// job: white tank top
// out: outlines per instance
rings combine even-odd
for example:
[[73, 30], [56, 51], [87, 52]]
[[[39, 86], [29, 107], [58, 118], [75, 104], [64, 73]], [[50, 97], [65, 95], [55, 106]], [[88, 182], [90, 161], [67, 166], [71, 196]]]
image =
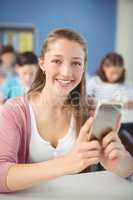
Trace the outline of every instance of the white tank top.
[[31, 105], [29, 104], [31, 120], [31, 137], [29, 151], [29, 161], [32, 163], [34, 163], [46, 161], [52, 159], [53, 159], [62, 155], [64, 155], [68, 152], [69, 152], [74, 143], [76, 139], [76, 125], [75, 120], [73, 114], [70, 121], [70, 125], [67, 133], [63, 138], [59, 139], [56, 149], [49, 142], [45, 140], [40, 136], [37, 128], [36, 121], [35, 117], [34, 112]]

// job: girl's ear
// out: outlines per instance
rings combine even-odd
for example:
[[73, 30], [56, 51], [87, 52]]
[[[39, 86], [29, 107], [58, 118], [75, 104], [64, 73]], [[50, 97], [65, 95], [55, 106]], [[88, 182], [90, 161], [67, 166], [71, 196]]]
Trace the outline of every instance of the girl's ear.
[[39, 66], [44, 73], [45, 70], [44, 63], [42, 59], [40, 57], [38, 61], [39, 65]]

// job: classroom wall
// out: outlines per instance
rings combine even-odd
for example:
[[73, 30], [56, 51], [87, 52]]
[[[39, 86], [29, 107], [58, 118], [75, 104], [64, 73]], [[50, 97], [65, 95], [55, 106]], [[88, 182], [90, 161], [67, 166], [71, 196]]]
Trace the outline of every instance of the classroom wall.
[[115, 46], [116, 19], [116, 10], [117, 4], [116, 0], [66, 0], [20, 0], [1, 0], [0, 3], [1, 10], [0, 15], [0, 23], [6, 23], [24, 25], [33, 25], [36, 29], [36, 48], [35, 50], [37, 54], [39, 54], [42, 43], [48, 32], [55, 28], [62, 27], [67, 27], [75, 29], [81, 33], [86, 38], [89, 50], [88, 66], [88, 70], [90, 74], [94, 74], [101, 58], [104, 54], [110, 51], [114, 50]]

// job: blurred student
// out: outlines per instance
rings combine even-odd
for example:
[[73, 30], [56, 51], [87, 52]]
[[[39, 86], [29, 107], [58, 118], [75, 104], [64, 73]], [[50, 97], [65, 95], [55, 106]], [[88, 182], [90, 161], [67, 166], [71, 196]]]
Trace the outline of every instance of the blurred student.
[[[16, 72], [18, 76], [18, 80], [20, 85], [20, 89], [22, 93], [22, 94], [26, 94], [29, 90], [34, 79], [36, 72], [38, 68], [38, 59], [36, 55], [32, 52], [25, 52], [20, 54], [19, 54], [17, 59], [16, 68]], [[19, 96], [15, 94], [14, 94], [14, 96]]]
[[120, 54], [113, 52], [106, 54], [105, 56], [102, 60], [98, 69], [95, 76], [90, 79], [87, 84], [87, 93], [91, 96], [96, 97], [94, 98], [98, 101], [104, 101], [108, 102], [113, 101], [117, 101], [125, 104], [125, 107], [128, 103], [128, 98], [126, 94], [126, 90], [127, 90], [125, 82], [126, 70], [125, 70], [123, 57]]
[[36, 55], [32, 52], [26, 52], [18, 54], [16, 61], [16, 64], [15, 69], [17, 74], [18, 75], [12, 78], [13, 79], [8, 79], [5, 83], [3, 87], [3, 94], [6, 100], [7, 99], [17, 96], [22, 96], [27, 93], [30, 88], [31, 85], [35, 75], [37, 68], [38, 64], [38, 60]]
[[9, 74], [14, 72], [14, 67], [16, 60], [16, 53], [13, 47], [14, 46], [8, 45], [6, 45], [1, 48], [0, 59], [1, 66], [6, 70]]

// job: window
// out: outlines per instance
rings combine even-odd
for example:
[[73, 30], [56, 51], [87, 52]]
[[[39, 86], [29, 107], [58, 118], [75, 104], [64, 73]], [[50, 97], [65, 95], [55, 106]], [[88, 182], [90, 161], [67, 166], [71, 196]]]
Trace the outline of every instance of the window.
[[35, 47], [35, 28], [31, 27], [26, 27], [4, 26], [0, 26], [0, 43], [4, 45], [12, 45], [16, 50], [20, 52], [29, 51], [34, 51]]

